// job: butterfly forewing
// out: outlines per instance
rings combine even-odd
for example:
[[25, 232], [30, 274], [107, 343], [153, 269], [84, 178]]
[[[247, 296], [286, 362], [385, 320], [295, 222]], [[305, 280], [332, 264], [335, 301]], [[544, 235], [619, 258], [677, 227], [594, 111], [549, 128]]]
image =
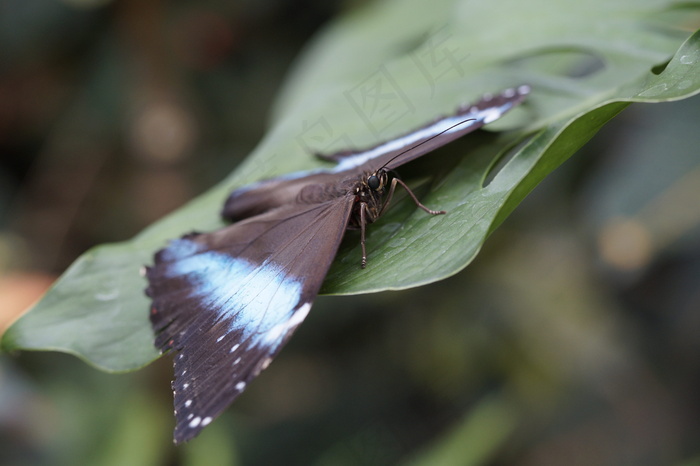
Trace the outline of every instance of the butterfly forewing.
[[150, 283], [147, 293], [153, 298], [151, 319], [156, 335], [156, 344], [163, 352], [175, 350], [175, 378], [173, 384], [176, 417], [175, 442], [189, 440], [224, 410], [269, 363], [307, 314], [334, 257], [347, 225], [353, 200], [353, 196], [343, 196], [322, 203], [287, 205], [212, 233], [188, 235], [175, 241], [156, 255], [156, 263], [146, 272]]
[[319, 155], [322, 158], [339, 163], [332, 171], [341, 172], [365, 165], [375, 168], [384, 167], [391, 170], [434, 150], [480, 128], [485, 125], [496, 120], [515, 106], [521, 103], [530, 91], [529, 86], [508, 89], [499, 94], [483, 96], [479, 101], [473, 104], [460, 107], [456, 113], [436, 120], [422, 127], [401, 136], [368, 149], [351, 151], [345, 150], [329, 155]]

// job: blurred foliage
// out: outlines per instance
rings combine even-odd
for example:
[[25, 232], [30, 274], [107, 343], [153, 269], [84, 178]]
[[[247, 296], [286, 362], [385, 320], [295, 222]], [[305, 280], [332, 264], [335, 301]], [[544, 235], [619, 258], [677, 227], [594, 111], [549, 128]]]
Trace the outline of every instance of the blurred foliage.
[[[7, 330], [1, 342], [4, 349], [50, 349], [72, 353], [105, 370], [121, 371], [139, 368], [157, 358], [145, 309], [144, 280], [136, 268], [151, 262], [153, 252], [184, 232], [221, 227], [220, 204], [232, 187], [272, 174], [323, 164], [312, 153], [364, 145], [410, 130], [440, 114], [454, 111], [455, 103], [475, 100], [478, 95], [529, 82], [534, 90], [525, 103], [489, 128], [519, 128], [527, 123], [525, 130], [465, 138], [470, 146], [452, 144], [453, 158], [440, 160], [435, 153], [421, 159], [430, 176], [423, 202], [440, 206], [451, 214], [429, 219], [408, 202], [398, 203], [367, 232], [369, 268], [358, 268], [359, 245], [350, 233], [326, 278], [322, 293], [343, 294], [402, 289], [436, 281], [455, 274], [472, 261], [489, 235], [543, 178], [567, 159], [630, 102], [660, 102], [690, 97], [700, 90], [700, 32], [692, 36], [687, 18], [675, 18], [676, 7], [668, 0], [639, 0], [636, 8], [629, 8], [625, 0], [597, 0], [597, 4], [562, 4], [544, 0], [526, 5], [516, 0], [500, 0], [498, 6], [511, 12], [491, 25], [490, 17], [498, 8], [463, 1], [445, 0], [443, 4], [378, 2], [342, 15], [311, 43], [281, 95], [275, 121], [257, 147], [228, 178], [129, 241], [95, 247], [77, 259], [35, 307]], [[170, 159], [189, 146], [188, 118], [175, 109], [155, 103], [147, 113], [135, 115], [140, 128], [165, 130], [142, 139], [145, 153]], [[698, 7], [686, 6], [690, 18], [700, 16]], [[595, 37], [589, 33], [594, 24], [598, 28]], [[532, 11], [548, 11], [546, 18]], [[488, 43], [475, 42], [491, 35]]]
[[[320, 299], [308, 320], [275, 363], [228, 413], [187, 446], [171, 447], [170, 361], [164, 359], [133, 375], [107, 375], [63, 354], [28, 354], [0, 358], [0, 465], [127, 464], [308, 464], [673, 465], [697, 464], [700, 459], [700, 338], [700, 214], [698, 189], [700, 100], [696, 97], [683, 102], [633, 106], [606, 126], [582, 152], [549, 177], [489, 239], [474, 266], [442, 282], [402, 292]], [[10, 0], [0, 6], [0, 326], [18, 312], [82, 251], [96, 244], [126, 238], [214, 183], [252, 149], [264, 132], [266, 114], [287, 67], [311, 34], [343, 5], [326, 2], [174, 2]], [[699, 25], [682, 6], [673, 11], [693, 29]]]

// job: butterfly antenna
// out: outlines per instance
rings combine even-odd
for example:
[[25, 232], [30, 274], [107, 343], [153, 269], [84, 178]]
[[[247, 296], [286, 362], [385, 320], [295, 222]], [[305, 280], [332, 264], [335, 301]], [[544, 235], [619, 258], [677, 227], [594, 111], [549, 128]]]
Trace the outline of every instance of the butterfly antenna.
[[458, 126], [470, 121], [477, 120], [474, 118], [469, 118], [461, 121], [447, 128], [423, 141], [411, 147], [404, 150], [389, 160], [381, 167], [377, 170], [382, 170], [390, 163], [397, 158], [408, 152], [417, 148], [424, 144], [425, 144]]

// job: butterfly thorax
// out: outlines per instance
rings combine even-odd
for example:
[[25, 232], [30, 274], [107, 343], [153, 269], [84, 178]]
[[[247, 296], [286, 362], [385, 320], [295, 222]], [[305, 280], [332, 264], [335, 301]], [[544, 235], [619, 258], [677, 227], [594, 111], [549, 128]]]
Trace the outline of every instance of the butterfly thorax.
[[[378, 219], [382, 212], [384, 205], [384, 197], [389, 180], [389, 175], [383, 168], [374, 172], [367, 172], [360, 176], [355, 183], [354, 190], [355, 200], [349, 224], [349, 228], [360, 228], [363, 222], [372, 223]], [[362, 213], [363, 208], [366, 213], [363, 220]]]

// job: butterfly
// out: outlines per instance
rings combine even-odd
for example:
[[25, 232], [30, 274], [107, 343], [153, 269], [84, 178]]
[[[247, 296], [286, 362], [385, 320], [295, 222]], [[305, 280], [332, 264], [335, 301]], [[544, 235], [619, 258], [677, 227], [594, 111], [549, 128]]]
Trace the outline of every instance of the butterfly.
[[191, 439], [223, 412], [270, 363], [307, 316], [347, 229], [360, 229], [362, 250], [359, 267], [366, 267], [365, 231], [367, 226], [381, 216], [398, 186], [404, 188], [417, 206], [432, 215], [445, 214], [425, 207], [395, 172], [396, 168], [491, 122], [522, 102], [529, 91], [529, 86], [519, 86], [494, 95], [485, 95], [475, 104], [460, 107], [455, 114], [438, 119], [405, 135], [365, 150], [348, 150], [321, 157], [337, 164], [332, 168], [296, 173], [258, 182], [233, 191], [225, 202], [222, 214], [231, 224], [219, 230], [207, 233], [192, 233], [172, 241], [155, 255], [153, 266], [145, 268], [149, 285], [145, 292], [152, 300], [150, 318], [155, 335], [155, 345], [161, 352], [174, 354], [174, 379], [172, 383], [176, 422], [174, 441], [178, 443]]

